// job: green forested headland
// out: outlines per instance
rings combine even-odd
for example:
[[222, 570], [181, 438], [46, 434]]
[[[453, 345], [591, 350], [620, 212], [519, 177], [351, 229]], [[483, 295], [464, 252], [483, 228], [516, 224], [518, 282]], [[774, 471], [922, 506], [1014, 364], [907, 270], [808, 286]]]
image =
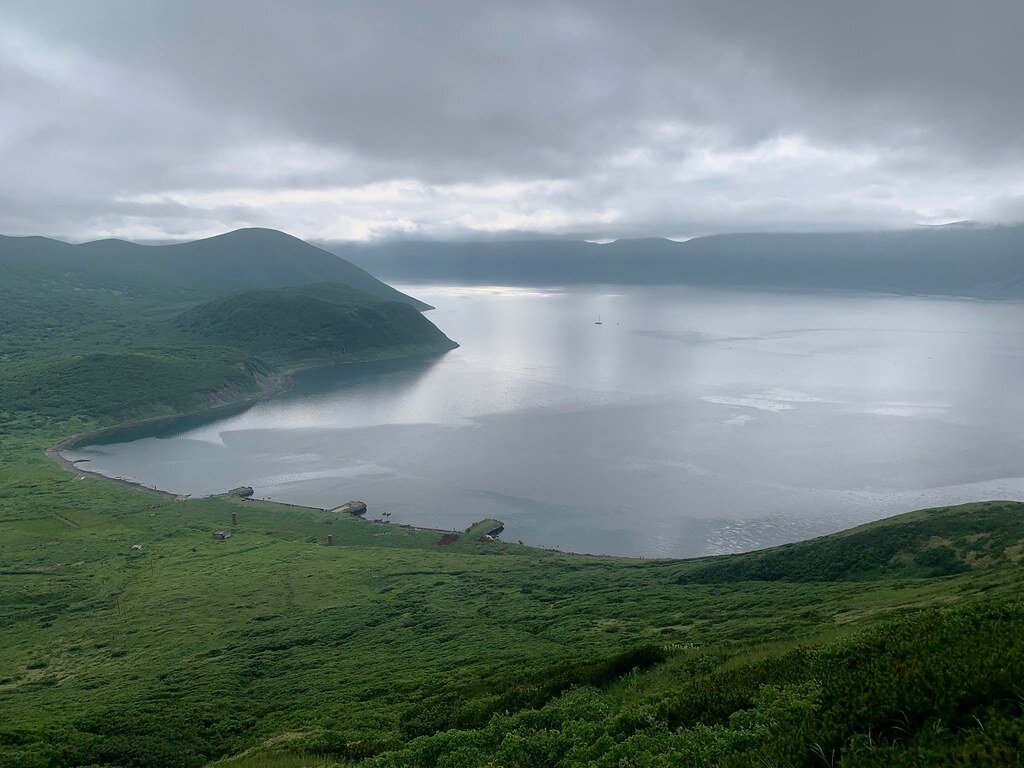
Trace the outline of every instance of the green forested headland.
[[215, 343], [245, 349], [275, 364], [288, 365], [304, 362], [318, 363], [396, 355], [406, 350], [412, 353], [447, 349], [453, 346], [443, 333], [423, 318], [417, 309], [405, 303], [381, 300], [342, 284], [319, 283], [311, 285], [246, 291], [199, 305], [184, 312], [175, 319], [175, 328], [185, 337], [197, 344]]
[[[202, 766], [216, 761], [229, 768], [312, 766], [903, 766], [1020, 764], [1024, 744], [1024, 604], [1021, 600], [1024, 503], [992, 502], [916, 512], [819, 539], [749, 554], [681, 561], [620, 559], [562, 554], [490, 540], [488, 520], [457, 537], [229, 496], [184, 501], [64, 471], [44, 449], [71, 435], [123, 421], [237, 400], [274, 387], [289, 366], [354, 354], [341, 325], [361, 322], [396, 354], [408, 352], [406, 314], [338, 287], [240, 286], [241, 294], [167, 299], [78, 285], [90, 299], [70, 306], [64, 319], [39, 310], [32, 321], [5, 329], [0, 394], [0, 766]], [[220, 527], [234, 530], [226, 542], [210, 537]], [[281, 322], [256, 322], [255, 306]], [[445, 348], [434, 329], [426, 342]]]
[[0, 238], [0, 413], [127, 419], [184, 412], [254, 396], [274, 386], [288, 369], [310, 365], [440, 353], [456, 346], [418, 311], [428, 306], [389, 287], [351, 264], [295, 238], [270, 230], [242, 230], [206, 240], [165, 246], [143, 246], [117, 241], [71, 245], [46, 238]]

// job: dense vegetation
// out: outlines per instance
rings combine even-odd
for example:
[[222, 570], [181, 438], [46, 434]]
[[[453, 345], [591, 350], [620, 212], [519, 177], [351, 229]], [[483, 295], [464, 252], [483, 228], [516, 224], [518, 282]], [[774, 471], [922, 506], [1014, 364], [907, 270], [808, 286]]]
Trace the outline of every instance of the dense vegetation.
[[16, 284], [29, 291], [65, 288], [84, 292], [97, 291], [167, 300], [194, 301], [244, 290], [329, 282], [343, 283], [383, 300], [401, 301], [423, 310], [427, 305], [392, 288], [356, 266], [310, 244], [279, 231], [255, 228], [239, 230], [203, 240], [151, 247], [112, 239], [75, 245], [40, 237], [0, 237], [0, 282], [6, 285]]
[[[881, 525], [900, 536], [904, 522], [928, 538], [950, 536], [970, 542], [983, 519], [987, 536], [961, 552], [962, 572], [943, 578], [875, 575], [837, 582], [826, 567], [817, 581], [698, 581], [709, 561], [634, 561], [562, 555], [486, 540], [472, 532], [447, 545], [434, 533], [230, 497], [181, 502], [94, 479], [78, 479], [42, 457], [39, 449], [57, 433], [13, 426], [4, 435], [9, 457], [0, 476], [3, 543], [0, 643], [0, 761], [23, 766], [127, 765], [198, 766], [221, 756], [246, 753], [228, 765], [311, 765], [367, 759], [369, 765], [756, 765], [761, 758], [775, 765], [834, 765], [1003, 764], [1022, 750], [1020, 683], [1024, 678], [1024, 609], [1019, 600], [1023, 504], [1002, 503], [925, 512]], [[229, 525], [232, 510], [241, 516], [232, 539], [216, 543], [209, 531]], [[1005, 560], [985, 560], [991, 542], [1016, 541]], [[866, 557], [880, 563], [888, 556], [884, 546]], [[59, 431], [88, 426], [69, 421]]]
[[[455, 346], [416, 309], [427, 306], [390, 288], [347, 262], [292, 237], [269, 230], [243, 230], [208, 240], [158, 247], [108, 241], [75, 246], [43, 238], [0, 238], [0, 413], [29, 413], [49, 417], [67, 414], [124, 419], [178, 413], [253, 396], [277, 385], [286, 367], [440, 353]], [[309, 279], [351, 281], [305, 284]]]
[[71, 414], [87, 417], [129, 418], [133, 416], [186, 412], [259, 394], [261, 383], [272, 378], [272, 372], [262, 361], [234, 350], [214, 347], [189, 347], [126, 352], [92, 353], [78, 356], [26, 361], [0, 368], [0, 413], [31, 413], [48, 418]]
[[1008, 523], [1007, 516], [1011, 506], [991, 504], [965, 517], [958, 508], [947, 508], [903, 515], [888, 521], [882, 521], [811, 541], [795, 543], [725, 559], [713, 559], [682, 578], [689, 583], [720, 583], [743, 580], [809, 582], [841, 581], [901, 577], [939, 577], [964, 572], [973, 564], [1001, 565], [1018, 562], [1022, 554], [1017, 546], [1024, 537], [1024, 528]]
[[442, 333], [411, 306], [397, 302], [384, 302], [347, 286], [335, 283], [322, 283], [307, 286], [247, 291], [200, 305], [181, 314], [175, 320], [175, 326], [183, 335], [197, 343], [213, 343], [245, 349], [273, 363], [340, 361], [363, 358], [383, 349], [393, 356], [396, 350], [407, 350], [411, 353], [436, 351], [454, 346]]
[[[1024, 503], [993, 502], [912, 513], [821, 539], [750, 554], [683, 561], [647, 561], [565, 555], [492, 540], [486, 520], [460, 536], [375, 523], [313, 510], [224, 496], [187, 502], [66, 471], [43, 453], [60, 438], [120, 421], [244, 397], [276, 385], [282, 372], [279, 352], [311, 328], [327, 329], [307, 351], [341, 349], [328, 327], [337, 317], [382, 305], [331, 286], [248, 293], [193, 308], [166, 303], [143, 312], [135, 297], [106, 294], [85, 312], [87, 331], [53, 322], [44, 339], [33, 322], [13, 329], [6, 350], [22, 350], [0, 373], [0, 765], [31, 768], [84, 766], [294, 768], [335, 765], [396, 766], [901, 766], [1021, 764], [1024, 747], [1024, 604], [1021, 600]], [[120, 333], [110, 318], [137, 318], [128, 346], [97, 349]], [[262, 325], [250, 314], [257, 305], [279, 320]], [[232, 526], [232, 538], [215, 542], [210, 531]], [[309, 303], [313, 319], [291, 314]]]
[[0, 236], [0, 346], [0, 364], [32, 357], [67, 356], [144, 345], [181, 343], [170, 331], [175, 315], [198, 303], [245, 290], [278, 288], [324, 282], [345, 284], [383, 301], [396, 301], [424, 310], [427, 305], [388, 286], [357, 267], [303, 241], [273, 230], [247, 229], [195, 242], [161, 246], [145, 246], [112, 240], [74, 245], [39, 237], [17, 238]]

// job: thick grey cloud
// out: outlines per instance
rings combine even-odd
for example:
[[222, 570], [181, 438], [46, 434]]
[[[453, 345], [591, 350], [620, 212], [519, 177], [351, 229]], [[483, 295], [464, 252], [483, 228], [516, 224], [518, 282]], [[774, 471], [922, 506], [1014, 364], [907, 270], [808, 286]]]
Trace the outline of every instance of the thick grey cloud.
[[187, 237], [245, 225], [276, 226], [310, 238], [339, 239], [399, 235], [451, 236], [522, 231], [607, 237], [643, 234], [681, 236], [728, 230], [905, 226], [967, 218], [1014, 221], [1024, 217], [1024, 90], [1017, 80], [1024, 69], [1024, 4], [1018, 0], [858, 2], [811, 0], [672, 2], [389, 2], [4, 3], [0, 22], [0, 231], [68, 236]]

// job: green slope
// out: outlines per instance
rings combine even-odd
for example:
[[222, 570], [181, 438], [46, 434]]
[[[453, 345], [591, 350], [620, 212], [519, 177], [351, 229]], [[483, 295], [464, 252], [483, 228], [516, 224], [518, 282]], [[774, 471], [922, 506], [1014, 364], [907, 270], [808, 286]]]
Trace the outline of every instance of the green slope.
[[354, 265], [298, 239], [273, 230], [248, 229], [198, 241], [164, 246], [142, 246], [115, 240], [74, 245], [39, 237], [12, 238], [0, 236], [0, 335], [0, 363], [13, 360], [106, 351], [141, 344], [174, 343], [173, 338], [165, 338], [166, 320], [194, 304], [246, 290], [279, 288], [321, 282], [342, 283], [384, 301], [397, 301], [421, 310], [429, 306], [386, 285]]
[[[759, 765], [817, 765], [816, 744], [846, 765], [955, 764], [956, 754], [1017, 755], [1024, 733], [1015, 686], [1024, 678], [1024, 615], [1019, 562], [986, 560], [987, 543], [965, 554], [970, 567], [954, 576], [881, 578], [868, 581], [691, 583], [682, 578], [703, 563], [566, 556], [463, 536], [456, 546], [438, 546], [439, 534], [227, 497], [183, 503], [95, 479], [78, 479], [42, 458], [39, 448], [57, 433], [13, 426], [6, 431], [7, 460], [0, 475], [0, 709], [0, 763], [29, 766], [118, 765], [198, 766], [222, 756], [257, 750], [228, 765], [317, 765], [368, 758], [368, 765]], [[945, 533], [959, 517], [966, 542], [980, 532], [973, 519], [985, 519], [984, 533], [1019, 552], [1024, 505], [1004, 503], [925, 513], [876, 525], [902, 538], [901, 528], [932, 520]], [[209, 531], [229, 525], [232, 511], [240, 516], [230, 541], [214, 542]]]
[[41, 237], [0, 237], [0, 283], [89, 290], [105, 290], [167, 300], [192, 301], [254, 288], [269, 288], [320, 282], [343, 283], [383, 299], [402, 301], [423, 310], [428, 306], [399, 292], [354, 265], [304, 241], [275, 230], [251, 228], [191, 242], [157, 246], [139, 245], [113, 239], [73, 245]]
[[[935, 608], [895, 619], [839, 641], [790, 650], [713, 654], [696, 652], [675, 654], [653, 669], [637, 667], [617, 680], [584, 677], [581, 685], [563, 688], [537, 706], [519, 707], [511, 696], [486, 719], [476, 715], [495, 704], [495, 696], [484, 696], [451, 707], [467, 724], [412, 739], [359, 764], [379, 768], [453, 765], [470, 766], [699, 766], [703, 767], [794, 766], [994, 766], [1022, 764], [1022, 697], [1019, 685], [1024, 662], [1024, 607], [991, 602], [954, 608]], [[351, 756], [359, 747], [350, 741], [342, 747], [328, 735], [308, 740], [322, 751]], [[518, 685], [531, 693], [543, 690], [551, 675]]]
[[131, 352], [93, 353], [72, 357], [25, 361], [0, 367], [0, 417], [31, 413], [38, 419], [73, 414], [85, 418], [127, 419], [188, 412], [257, 395], [274, 375], [265, 362], [235, 349], [202, 346], [160, 348]]
[[810, 541], [790, 544], [769, 550], [725, 558], [702, 560], [680, 577], [681, 582], [700, 583], [721, 583], [747, 580], [805, 582], [854, 581], [903, 577], [939, 577], [963, 572], [979, 565], [1013, 564], [1019, 562], [1021, 555], [1015, 548], [1024, 538], [1024, 517], [1014, 516], [1020, 507], [1012, 502], [994, 503], [941, 508], [881, 521]]
[[401, 352], [412, 354], [447, 350], [457, 346], [417, 311], [406, 303], [381, 300], [347, 286], [334, 283], [322, 283], [298, 287], [247, 291], [200, 305], [184, 312], [175, 319], [174, 325], [184, 338], [196, 342], [238, 347], [274, 363], [283, 364], [310, 361], [342, 361], [377, 356], [395, 356]]
[[[31, 412], [35, 418], [70, 413], [92, 418], [130, 419], [184, 412], [252, 396], [278, 383], [285, 372], [276, 368], [442, 352], [456, 346], [418, 311], [426, 305], [400, 293], [340, 259], [289, 236], [269, 230], [242, 230], [208, 240], [150, 248], [112, 240], [75, 246], [39, 237], [0, 239], [0, 419]], [[308, 285], [309, 279], [336, 281]]]

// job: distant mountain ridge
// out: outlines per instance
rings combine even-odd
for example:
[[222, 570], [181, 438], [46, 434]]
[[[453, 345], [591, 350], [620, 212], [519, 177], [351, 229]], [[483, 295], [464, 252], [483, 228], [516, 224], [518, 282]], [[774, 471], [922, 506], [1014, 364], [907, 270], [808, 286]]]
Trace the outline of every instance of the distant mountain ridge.
[[167, 300], [194, 301], [245, 290], [284, 287], [322, 282], [342, 283], [383, 299], [402, 302], [423, 310], [431, 307], [392, 288], [362, 269], [307, 242], [275, 230], [250, 228], [189, 242], [166, 245], [141, 245], [120, 240], [103, 240], [74, 245], [50, 238], [0, 236], [0, 281], [10, 286], [29, 283], [36, 287], [44, 285], [60, 288], [117, 290], [140, 297], [155, 297]]
[[330, 250], [392, 281], [557, 284], [590, 283], [671, 284], [776, 289], [859, 291], [1015, 299], [1024, 298], [1024, 226], [956, 226], [902, 231], [851, 233], [732, 234], [703, 237], [681, 242], [653, 238], [615, 241], [607, 244], [564, 240], [441, 243], [437, 242], [395, 242], [376, 244], [326, 244]]

